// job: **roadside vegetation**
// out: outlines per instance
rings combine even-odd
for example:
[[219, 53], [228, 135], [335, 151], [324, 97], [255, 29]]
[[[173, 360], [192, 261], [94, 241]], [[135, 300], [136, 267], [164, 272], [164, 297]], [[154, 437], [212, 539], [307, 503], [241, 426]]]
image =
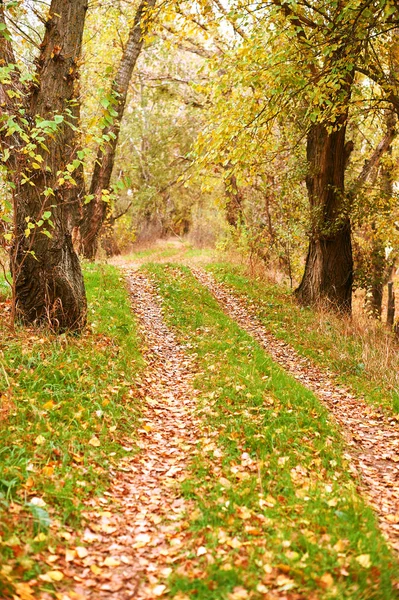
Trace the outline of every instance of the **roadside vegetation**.
[[[109, 485], [110, 469], [122, 456], [135, 451], [134, 438], [139, 409], [134, 392], [134, 380], [143, 365], [135, 326], [124, 281], [116, 268], [102, 265], [85, 265], [85, 275], [88, 297], [88, 327], [82, 335], [54, 335], [44, 328], [18, 328], [15, 335], [8, 332], [8, 301], [3, 298], [0, 326], [0, 541], [0, 598], [12, 597], [11, 589], [22, 591], [23, 581], [39, 578], [39, 589], [51, 586], [51, 578], [62, 578], [55, 561], [48, 561], [48, 548], [52, 549], [53, 556], [60, 552], [65, 553], [71, 539], [83, 528], [82, 513], [84, 499], [98, 496]], [[41, 580], [39, 575], [49, 570], [52, 575]]]
[[172, 326], [188, 351], [194, 354], [200, 374], [196, 378], [204, 421], [203, 439], [189, 477], [184, 483], [184, 493], [195, 501], [196, 507], [191, 516], [192, 540], [191, 561], [187, 560], [171, 578], [172, 595], [179, 592], [204, 600], [217, 599], [262, 598], [270, 589], [290, 593], [292, 598], [397, 598], [393, 585], [398, 575], [398, 567], [378, 529], [374, 515], [359, 495], [345, 457], [343, 440], [327, 411], [313, 395], [277, 366], [255, 341], [226, 316], [211, 295], [199, 284], [186, 267], [150, 265], [148, 270], [163, 298], [167, 322]]

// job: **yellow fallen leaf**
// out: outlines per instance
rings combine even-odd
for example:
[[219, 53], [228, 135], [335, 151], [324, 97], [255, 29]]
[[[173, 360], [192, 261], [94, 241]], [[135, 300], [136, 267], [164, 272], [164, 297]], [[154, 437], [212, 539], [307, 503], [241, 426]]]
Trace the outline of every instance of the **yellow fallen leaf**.
[[76, 550], [66, 549], [65, 554], [65, 558], [66, 562], [70, 562], [73, 561], [76, 556]]
[[336, 552], [344, 552], [347, 545], [347, 542], [343, 540], [338, 540], [334, 546], [333, 547]]
[[37, 534], [33, 540], [33, 541], [38, 542], [42, 542], [46, 540], [47, 538], [47, 536], [42, 532], [41, 531], [38, 535]]
[[207, 549], [203, 546], [200, 546], [197, 551], [197, 556], [202, 556], [206, 554], [207, 553]]
[[244, 520], [251, 519], [252, 517], [252, 512], [245, 506], [240, 506], [237, 511], [237, 515], [242, 519]]
[[135, 537], [135, 543], [133, 544], [133, 548], [141, 548], [149, 544], [151, 540], [151, 536], [150, 535], [145, 533], [140, 533], [142, 534], [137, 534]]
[[17, 593], [19, 599], [22, 600], [35, 600], [35, 597], [32, 592], [32, 588], [30, 587], [29, 583], [14, 583], [15, 590]]
[[51, 400], [50, 400], [43, 405], [43, 409], [46, 410], [51, 410], [55, 405], [55, 403]]
[[46, 439], [41, 435], [40, 435], [36, 437], [35, 442], [38, 445], [43, 445], [46, 441]]
[[167, 590], [166, 585], [161, 584], [156, 586], [152, 589], [152, 592], [155, 597], [159, 597], [163, 595], [163, 593]]
[[54, 472], [54, 468], [50, 466], [46, 466], [42, 469], [42, 473], [46, 476], [50, 477], [52, 476]]
[[78, 546], [75, 548], [77, 556], [82, 559], [88, 556], [88, 551], [85, 547], [81, 546]]
[[108, 557], [104, 560], [103, 564], [106, 566], [111, 567], [115, 567], [120, 565], [121, 563], [119, 560], [112, 557]]
[[389, 514], [387, 515], [386, 515], [385, 519], [391, 523], [395, 524], [399, 523], [399, 514]]
[[94, 436], [89, 440], [88, 444], [94, 447], [99, 447], [101, 444], [100, 440], [95, 436]]
[[370, 568], [372, 563], [371, 564], [371, 559], [369, 554], [363, 554], [356, 557], [356, 561], [363, 567], [366, 568]]
[[25, 487], [30, 488], [32, 488], [34, 485], [34, 481], [32, 477], [28, 477], [28, 478], [25, 483]]
[[55, 570], [53, 571], [49, 571], [46, 573], [39, 576], [40, 579], [47, 582], [56, 582], [61, 581], [64, 577], [63, 573], [61, 571]]
[[96, 565], [94, 564], [90, 566], [91, 571], [96, 575], [100, 575], [102, 573], [102, 569]]
[[28, 583], [15, 583], [14, 586], [17, 593], [19, 599], [22, 600], [35, 600], [35, 597], [33, 596], [32, 589]]

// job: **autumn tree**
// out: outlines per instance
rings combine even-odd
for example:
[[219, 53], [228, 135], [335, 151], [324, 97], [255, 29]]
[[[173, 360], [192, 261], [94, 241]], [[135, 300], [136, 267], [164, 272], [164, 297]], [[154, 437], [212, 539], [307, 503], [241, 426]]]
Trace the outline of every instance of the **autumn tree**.
[[6, 20], [6, 9], [2, 0], [0, 7], [1, 38], [0, 45], [0, 58], [2, 63], [1, 94], [1, 148], [13, 197], [14, 229], [11, 257], [11, 270], [13, 278], [14, 299], [19, 315], [28, 323], [46, 320], [53, 329], [82, 329], [86, 319], [86, 302], [84, 285], [79, 261], [72, 244], [72, 230], [77, 221], [82, 189], [82, 165], [79, 156], [79, 98], [78, 73], [87, 5], [87, 0], [52, 0], [47, 18], [39, 55], [36, 60], [36, 72], [24, 76], [17, 64]]
[[99, 239], [109, 208], [111, 179], [115, 161], [115, 156], [119, 138], [121, 124], [125, 110], [131, 78], [137, 61], [143, 46], [150, 10], [155, 7], [156, 0], [141, 0], [136, 12], [116, 75], [109, 92], [102, 102], [108, 113], [108, 119], [103, 128], [102, 135], [102, 142], [98, 148], [89, 190], [88, 200], [83, 207], [83, 215], [79, 227], [79, 250], [84, 257], [93, 260], [96, 254]]

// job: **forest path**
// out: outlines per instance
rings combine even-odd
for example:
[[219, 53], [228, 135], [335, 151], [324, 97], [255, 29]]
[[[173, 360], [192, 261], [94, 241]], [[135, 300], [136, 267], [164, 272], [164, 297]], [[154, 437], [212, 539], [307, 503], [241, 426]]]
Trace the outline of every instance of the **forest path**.
[[192, 386], [193, 368], [191, 359], [186, 355], [173, 334], [164, 323], [160, 303], [152, 286], [144, 274], [129, 269], [125, 272], [133, 307], [144, 342], [147, 367], [137, 384], [143, 407], [143, 419], [138, 441], [140, 453], [124, 462], [122, 468], [113, 473], [113, 481], [102, 508], [95, 504], [86, 513], [86, 519], [100, 526], [95, 528], [96, 533], [86, 530], [83, 540], [90, 544], [83, 570], [67, 573], [79, 582], [74, 589], [74, 598], [94, 599], [133, 600], [153, 599], [164, 595], [167, 580], [175, 557], [181, 553], [187, 523], [184, 519], [188, 509], [187, 502], [181, 496], [178, 485], [184, 478], [185, 467], [192, 456], [197, 442], [197, 423], [194, 415], [195, 392]]
[[224, 285], [215, 281], [212, 275], [199, 268], [193, 267], [192, 272], [201, 284], [207, 287], [228, 315], [236, 321], [238, 325], [256, 339], [275, 361], [318, 397], [325, 404], [340, 426], [348, 447], [347, 453], [354, 473], [360, 476], [361, 490], [376, 513], [382, 530], [394, 549], [399, 553], [399, 425], [396, 418], [390, 419], [360, 399], [355, 397], [344, 387], [335, 383], [333, 374], [314, 365], [307, 359], [300, 356], [292, 347], [276, 338], [267, 331], [246, 302], [235, 295]]

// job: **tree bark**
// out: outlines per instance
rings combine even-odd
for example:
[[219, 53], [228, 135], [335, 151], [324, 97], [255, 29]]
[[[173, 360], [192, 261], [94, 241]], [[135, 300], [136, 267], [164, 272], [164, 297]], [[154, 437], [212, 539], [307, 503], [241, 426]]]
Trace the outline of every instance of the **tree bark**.
[[225, 184], [226, 195], [227, 199], [226, 208], [226, 218], [229, 225], [236, 229], [242, 219], [243, 207], [243, 199], [242, 194], [238, 187], [236, 178], [234, 174], [230, 174], [227, 178]]
[[314, 305], [325, 303], [336, 311], [347, 313], [351, 311], [351, 304], [353, 273], [353, 265], [350, 223], [344, 200], [344, 177], [348, 154], [348, 147], [345, 143], [346, 126], [346, 114], [331, 132], [322, 122], [311, 126], [307, 139], [307, 150], [308, 172], [306, 182], [310, 204], [312, 220], [312, 229], [303, 279], [295, 293], [300, 303], [306, 305]]
[[[24, 103], [27, 117], [34, 124], [36, 117], [50, 121], [56, 116], [64, 116], [53, 135], [46, 135], [45, 143], [46, 148], [38, 146], [34, 153], [42, 157], [39, 168], [32, 165], [32, 159], [23, 152], [18, 154], [18, 163], [9, 174], [15, 186], [14, 199], [15, 237], [11, 257], [11, 269], [14, 281], [16, 308], [19, 315], [27, 323], [46, 322], [55, 330], [81, 330], [86, 322], [86, 299], [83, 279], [79, 261], [72, 244], [72, 229], [76, 221], [80, 202], [79, 195], [83, 185], [83, 173], [80, 166], [72, 173], [76, 183], [60, 180], [60, 173], [77, 158], [79, 143], [75, 130], [79, 113], [78, 94], [78, 70], [87, 5], [87, 0], [52, 0], [40, 55], [37, 61], [37, 82], [31, 91], [25, 95]], [[29, 174], [29, 183], [23, 183], [22, 172]], [[28, 222], [35, 225], [26, 236]], [[53, 192], [46, 196], [45, 189]], [[45, 235], [46, 223], [49, 236]]]
[[392, 329], [394, 325], [395, 311], [395, 294], [393, 288], [393, 283], [392, 281], [388, 283], [388, 294], [387, 317], [387, 326]]
[[127, 45], [121, 60], [115, 80], [112, 87], [112, 94], [117, 96], [118, 102], [116, 108], [117, 115], [112, 125], [104, 128], [102, 135], [110, 137], [109, 141], [103, 148], [99, 147], [92, 177], [89, 194], [93, 196], [92, 200], [83, 206], [83, 215], [79, 229], [79, 252], [87, 259], [94, 260], [97, 251], [99, 238], [107, 213], [107, 203], [102, 200], [103, 190], [109, 190], [115, 159], [115, 155], [119, 137], [120, 128], [126, 104], [129, 86], [133, 71], [142, 48], [146, 31], [145, 17], [148, 10], [154, 7], [156, 0], [142, 0], [136, 12], [133, 26], [130, 31]]

